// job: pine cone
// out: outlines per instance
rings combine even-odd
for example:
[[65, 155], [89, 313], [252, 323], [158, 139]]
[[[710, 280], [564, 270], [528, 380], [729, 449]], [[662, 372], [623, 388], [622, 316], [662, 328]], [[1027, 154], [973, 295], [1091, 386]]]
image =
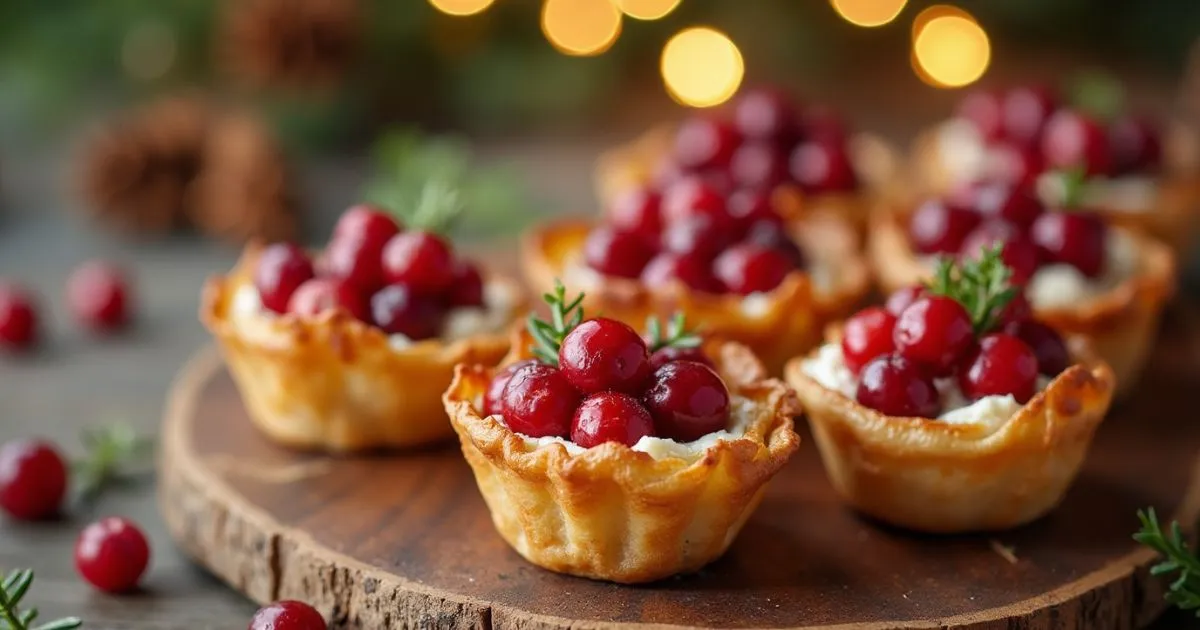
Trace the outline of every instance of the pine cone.
[[354, 60], [360, 43], [361, 31], [359, 0], [227, 0], [221, 40], [218, 46], [224, 64], [232, 74], [253, 85], [293, 88], [324, 88], [340, 82]]

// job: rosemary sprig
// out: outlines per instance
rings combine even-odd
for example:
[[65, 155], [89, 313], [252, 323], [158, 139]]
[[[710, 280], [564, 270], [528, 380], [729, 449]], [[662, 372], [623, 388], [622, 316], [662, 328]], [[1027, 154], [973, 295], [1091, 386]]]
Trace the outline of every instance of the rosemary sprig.
[[551, 365], [558, 366], [558, 352], [564, 338], [568, 332], [583, 322], [582, 302], [585, 294], [581, 293], [567, 303], [566, 290], [560, 281], [556, 281], [554, 293], [544, 293], [543, 298], [550, 308], [551, 320], [545, 321], [531, 313], [527, 321], [527, 327], [534, 341], [531, 351], [537, 359]]
[[22, 611], [19, 608], [21, 601], [28, 592], [34, 579], [34, 573], [30, 568], [11, 571], [0, 584], [0, 630], [66, 630], [82, 627], [82, 621], [74, 617], [68, 617], [38, 625], [33, 625], [39, 614], [37, 608], [29, 608]]
[[[1163, 530], [1159, 523], [1155, 510], [1150, 508], [1146, 510], [1139, 510], [1137, 515], [1141, 523], [1141, 530], [1132, 536], [1135, 541], [1152, 549], [1163, 556], [1162, 560], [1151, 567], [1150, 573], [1155, 576], [1179, 572], [1179, 576], [1169, 586], [1165, 598], [1170, 603], [1184, 610], [1195, 610], [1200, 608], [1200, 561], [1189, 548], [1183, 536], [1180, 524], [1176, 521], [1171, 521], [1169, 533]], [[1196, 617], [1200, 617], [1199, 609]]]
[[111, 487], [132, 482], [138, 476], [146, 472], [153, 449], [153, 441], [141, 435], [131, 426], [125, 423], [116, 423], [86, 429], [82, 432], [81, 440], [86, 450], [86, 455], [73, 463], [73, 471], [78, 482], [76, 491], [79, 502], [90, 503]]
[[931, 293], [952, 298], [962, 304], [970, 316], [976, 334], [983, 334], [993, 327], [1005, 307], [1017, 294], [1017, 289], [1010, 284], [1011, 271], [1003, 262], [999, 244], [984, 248], [978, 259], [957, 262], [948, 256], [939, 260], [934, 277], [928, 288]]
[[702, 341], [700, 337], [691, 332], [686, 330], [685, 317], [682, 312], [676, 312], [666, 326], [665, 332], [658, 318], [649, 316], [646, 323], [649, 351], [654, 352], [666, 347], [685, 348], [694, 348], [700, 346]]

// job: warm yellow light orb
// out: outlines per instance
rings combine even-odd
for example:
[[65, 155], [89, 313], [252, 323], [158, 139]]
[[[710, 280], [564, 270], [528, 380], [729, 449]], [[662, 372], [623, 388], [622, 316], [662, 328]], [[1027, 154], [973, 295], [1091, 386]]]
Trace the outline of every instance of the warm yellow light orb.
[[711, 28], [703, 27], [694, 27], [683, 30], [672, 37], [664, 47], [661, 59], [661, 73], [668, 91], [674, 99], [682, 104], [694, 107], [710, 107], [725, 102], [736, 92], [744, 76], [744, 64], [740, 51], [728, 36]]
[[680, 0], [613, 0], [621, 11], [630, 17], [642, 20], [655, 20], [666, 16], [680, 4]]
[[969, 14], [953, 8], [930, 7], [922, 15], [937, 10], [936, 14], [927, 15], [924, 20], [919, 15], [914, 28], [914, 34], [912, 59], [914, 70], [923, 81], [937, 87], [954, 88], [966, 86], [978, 80], [986, 70], [990, 61], [990, 43], [985, 31]]
[[544, 34], [554, 47], [565, 54], [580, 56], [598, 55], [609, 49], [619, 36], [621, 28], [621, 13], [611, 0], [545, 0], [541, 14], [541, 26]]
[[429, 0], [430, 4], [437, 9], [447, 14], [457, 16], [466, 16], [475, 14], [481, 12], [493, 4], [494, 0]]
[[876, 27], [884, 25], [894, 20], [907, 4], [907, 0], [830, 0], [832, 7], [842, 18], [855, 25], [866, 27]]

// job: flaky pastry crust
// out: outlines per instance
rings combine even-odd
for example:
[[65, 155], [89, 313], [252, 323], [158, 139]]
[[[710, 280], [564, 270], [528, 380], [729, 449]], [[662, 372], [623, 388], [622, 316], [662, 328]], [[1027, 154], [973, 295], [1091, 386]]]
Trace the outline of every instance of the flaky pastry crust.
[[766, 484], [800, 445], [791, 418], [798, 412], [792, 392], [780, 381], [766, 378], [762, 366], [743, 345], [725, 342], [711, 354], [731, 391], [753, 401], [753, 413], [743, 437], [718, 442], [693, 461], [671, 457], [659, 459], [617, 443], [607, 443], [573, 455], [559, 442], [533, 448], [493, 416], [483, 416], [478, 409], [494, 370], [480, 365], [460, 364], [443, 401], [499, 534], [531, 563], [552, 571], [620, 583], [643, 583], [698, 570], [723, 554], [760, 501]]
[[680, 283], [651, 291], [637, 280], [592, 274], [586, 287], [572, 282], [571, 268], [583, 268], [582, 245], [592, 224], [582, 220], [567, 220], [536, 227], [522, 238], [522, 264], [531, 289], [549, 292], [560, 279], [571, 289], [586, 292], [585, 307], [589, 312], [619, 319], [639, 328], [650, 316], [666, 318], [677, 312], [684, 313], [690, 326], [707, 335], [737, 341], [750, 347], [772, 374], [779, 374], [786, 360], [819, 344], [825, 326], [851, 312], [863, 299], [871, 287], [867, 265], [858, 251], [857, 238], [842, 220], [814, 216], [793, 225], [793, 235], [807, 254], [812, 269], [821, 269], [827, 279], [819, 282], [808, 272], [793, 272], [774, 290], [755, 297], [762, 300], [751, 309], [748, 297], [731, 294], [710, 294], [693, 290]]
[[805, 411], [827, 473], [834, 487], [856, 510], [894, 525], [925, 532], [946, 533], [1004, 530], [1028, 523], [1048, 513], [1059, 503], [1081, 467], [1094, 432], [1108, 411], [1114, 389], [1114, 375], [1107, 364], [1095, 359], [1069, 367], [1002, 424], [994, 428], [980, 424], [953, 424], [931, 419], [890, 417], [860, 404], [840, 392], [825, 387], [802, 371], [803, 356], [790, 362], [785, 372]]
[[[1129, 393], [1136, 384], [1153, 346], [1163, 308], [1174, 293], [1176, 280], [1175, 258], [1170, 249], [1154, 239], [1129, 230], [1123, 230], [1135, 243], [1138, 254], [1137, 268], [1131, 276], [1106, 292], [1067, 307], [1035, 308], [1035, 317], [1063, 333], [1086, 337], [1098, 356], [1111, 366], [1116, 376], [1118, 398]], [[907, 216], [898, 211], [886, 210], [874, 215], [868, 248], [871, 265], [880, 286], [889, 292], [927, 280], [931, 271], [912, 250], [903, 226]]]
[[[445, 441], [453, 435], [439, 396], [453, 376], [453, 365], [464, 362], [494, 366], [509, 350], [507, 330], [447, 343], [437, 340], [422, 341], [400, 350], [390, 347], [387, 334], [337, 308], [314, 318], [291, 315], [235, 317], [232, 306], [238, 289], [249, 284], [261, 247], [252, 243], [229, 275], [210, 278], [203, 291], [199, 318], [214, 335], [242, 395], [252, 420], [270, 439], [290, 447], [341, 452], [380, 448], [409, 448]], [[492, 277], [493, 282], [510, 282]]]

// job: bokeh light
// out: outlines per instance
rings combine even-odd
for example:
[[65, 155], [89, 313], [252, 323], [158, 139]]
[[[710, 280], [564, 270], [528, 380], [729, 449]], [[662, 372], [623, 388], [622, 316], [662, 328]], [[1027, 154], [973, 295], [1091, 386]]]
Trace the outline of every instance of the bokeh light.
[[541, 14], [541, 27], [546, 37], [554, 47], [565, 54], [581, 56], [599, 55], [610, 48], [620, 34], [622, 13], [610, 0], [545, 0]]
[[710, 107], [725, 102], [736, 92], [744, 76], [744, 65], [742, 55], [731, 39], [723, 33], [707, 27], [693, 27], [681, 31], [672, 37], [664, 47], [661, 59], [661, 72], [668, 91], [673, 98], [682, 104], [694, 107]]
[[976, 81], [985, 73], [990, 61], [990, 43], [987, 34], [972, 16], [958, 8], [942, 5], [925, 9], [914, 21], [913, 32], [912, 63], [914, 70], [923, 81], [936, 87], [949, 88], [963, 87]]
[[666, 16], [678, 6], [681, 0], [613, 0], [618, 8], [629, 17], [644, 20], [655, 20]]
[[468, 16], [481, 12], [493, 4], [494, 0], [429, 0], [430, 4], [437, 9], [447, 14], [457, 16]]
[[907, 0], [830, 0], [832, 6], [839, 15], [850, 23], [865, 27], [878, 27], [892, 22], [900, 13], [907, 4]]

